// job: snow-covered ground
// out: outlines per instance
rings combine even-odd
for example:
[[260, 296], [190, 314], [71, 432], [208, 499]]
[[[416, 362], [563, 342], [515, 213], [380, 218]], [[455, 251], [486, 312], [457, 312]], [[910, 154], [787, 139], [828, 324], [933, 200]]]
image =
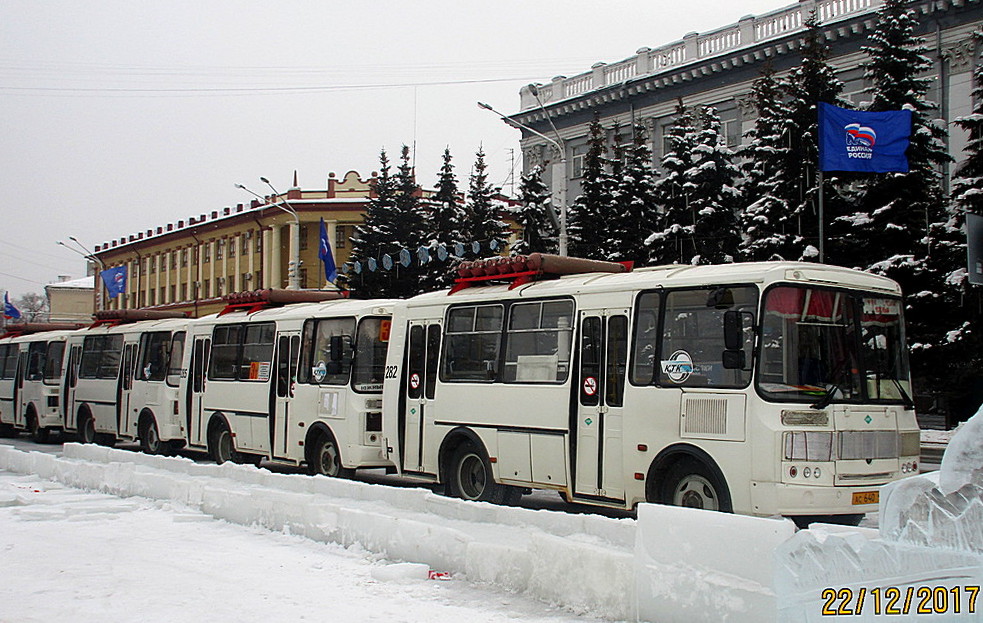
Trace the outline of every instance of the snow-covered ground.
[[510, 621], [553, 622], [593, 620], [506, 591], [484, 588], [454, 576], [448, 581], [426, 579], [426, 565], [397, 565], [356, 545], [345, 547], [254, 526], [236, 525], [172, 502], [136, 497], [122, 497], [77, 489], [34, 476], [0, 471], [0, 622], [61, 621], [181, 621], [225, 620], [267, 622], [273, 621], [498, 622]]

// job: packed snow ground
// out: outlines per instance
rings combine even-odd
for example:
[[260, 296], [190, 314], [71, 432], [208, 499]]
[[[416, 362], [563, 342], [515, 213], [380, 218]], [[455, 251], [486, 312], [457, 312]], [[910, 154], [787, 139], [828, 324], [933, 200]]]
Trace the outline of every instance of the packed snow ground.
[[592, 621], [527, 598], [477, 586], [454, 576], [448, 581], [426, 580], [426, 565], [397, 565], [358, 546], [342, 547], [255, 526], [238, 526], [172, 502], [111, 495], [77, 489], [34, 476], [0, 472], [0, 621], [14, 623], [64, 621], [219, 621], [264, 622], [274, 621], [497, 622], [512, 621], [549, 622]]

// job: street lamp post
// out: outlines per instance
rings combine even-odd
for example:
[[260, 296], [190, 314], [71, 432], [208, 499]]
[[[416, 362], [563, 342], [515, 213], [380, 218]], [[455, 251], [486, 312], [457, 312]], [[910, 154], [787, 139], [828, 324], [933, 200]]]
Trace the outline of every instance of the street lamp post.
[[82, 251], [76, 249], [67, 245], [62, 241], [57, 241], [57, 244], [97, 264], [99, 269], [94, 276], [94, 286], [95, 304], [96, 310], [102, 309], [102, 295], [101, 272], [105, 270], [105, 265], [103, 261], [92, 253], [88, 248], [81, 244], [77, 238], [69, 235], [68, 239], [76, 244]]
[[[292, 239], [291, 243], [292, 251], [292, 256], [291, 265], [288, 271], [288, 289], [295, 290], [300, 289], [300, 221], [299, 216], [295, 209], [290, 205], [285, 196], [281, 198], [285, 205], [275, 204], [270, 204], [274, 207], [292, 216], [294, 220], [294, 224], [292, 228]], [[267, 200], [243, 185], [236, 183], [236, 187], [249, 193], [264, 201]], [[261, 181], [269, 186], [276, 196], [281, 195], [265, 177], [259, 177]]]
[[556, 191], [557, 201], [559, 205], [559, 233], [558, 237], [559, 255], [568, 256], [567, 210], [566, 152], [563, 141], [539, 98], [538, 91], [534, 85], [529, 85], [530, 90], [534, 95], [541, 108], [547, 116], [556, 138], [552, 138], [532, 128], [510, 118], [485, 103], [478, 102], [479, 107], [492, 112], [497, 115], [510, 125], [519, 129], [523, 129], [545, 140], [557, 149], [559, 156], [559, 162], [553, 164], [552, 180], [555, 186], [558, 182], [559, 186]]

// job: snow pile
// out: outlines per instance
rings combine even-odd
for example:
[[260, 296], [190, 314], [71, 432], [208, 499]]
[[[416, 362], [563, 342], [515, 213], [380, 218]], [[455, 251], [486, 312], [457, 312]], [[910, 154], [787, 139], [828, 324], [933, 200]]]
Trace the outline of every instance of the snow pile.
[[[983, 582], [983, 417], [982, 408], [953, 437], [944, 455], [939, 472], [905, 479], [883, 487], [881, 492], [879, 532], [819, 525], [800, 532], [776, 550], [778, 572], [775, 585], [779, 596], [779, 621], [822, 621], [822, 608], [829, 602], [822, 594], [823, 589], [852, 589], [855, 597], [861, 589], [900, 587], [904, 595], [907, 588], [980, 586]], [[916, 620], [915, 608], [905, 614]], [[857, 607], [855, 601], [848, 608]]]
[[738, 516], [679, 507], [644, 504], [638, 508], [638, 536], [636, 549], [637, 581], [636, 587], [640, 619], [663, 622], [722, 621], [755, 623], [771, 620], [776, 607], [775, 594], [772, 587], [775, 574], [771, 552], [795, 533], [792, 521]]
[[239, 525], [255, 525], [324, 542], [359, 546], [393, 560], [418, 563], [420, 567], [399, 568], [392, 580], [421, 574], [424, 567], [466, 576], [469, 581], [491, 584], [578, 612], [620, 620], [634, 619], [633, 573], [634, 521], [471, 503], [439, 496], [423, 489], [387, 487], [345, 480], [274, 473], [248, 466], [199, 464], [187, 459], [159, 457], [90, 445], [65, 444], [63, 458], [36, 452], [27, 453], [0, 445], [0, 469], [33, 474], [79, 488], [101, 491], [123, 497], [136, 496], [169, 501]]

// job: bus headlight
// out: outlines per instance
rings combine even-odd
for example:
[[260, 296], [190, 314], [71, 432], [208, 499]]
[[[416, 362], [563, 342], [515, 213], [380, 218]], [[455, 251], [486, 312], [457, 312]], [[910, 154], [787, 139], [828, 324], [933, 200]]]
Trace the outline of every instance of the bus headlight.
[[785, 460], [795, 461], [827, 462], [832, 459], [833, 433], [829, 432], [795, 431], [797, 432], [786, 432], [784, 441], [785, 453]]

